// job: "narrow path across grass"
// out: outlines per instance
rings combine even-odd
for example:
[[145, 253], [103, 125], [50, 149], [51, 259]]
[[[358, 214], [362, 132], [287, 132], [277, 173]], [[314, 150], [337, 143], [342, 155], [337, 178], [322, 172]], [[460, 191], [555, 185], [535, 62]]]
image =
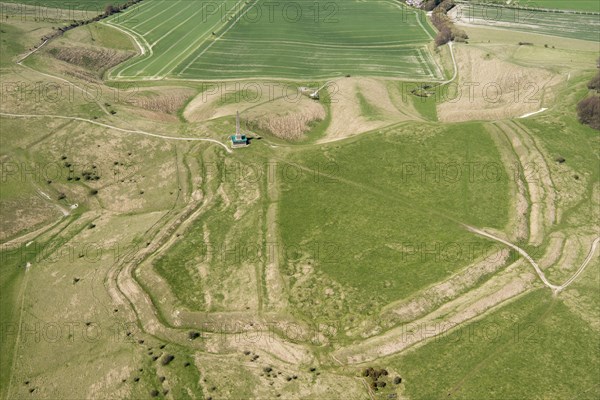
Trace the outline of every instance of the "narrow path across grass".
[[78, 117], [73, 117], [57, 115], [41, 114], [38, 115], [34, 114], [13, 114], [0, 112], [0, 116], [15, 118], [50, 118], [71, 120], [84, 122], [107, 128], [127, 133], [137, 134], [170, 140], [185, 141], [203, 141], [217, 144], [223, 147], [228, 153], [232, 153], [232, 150], [225, 144], [215, 139], [205, 138], [181, 137], [176, 137], [137, 130], [131, 130], [117, 127], [110, 125], [87, 119]]
[[572, 283], [585, 269], [591, 260], [600, 242], [600, 237], [595, 239], [586, 258], [574, 275], [566, 281], [563, 285], [558, 286], [549, 282], [540, 267], [526, 251], [516, 245], [483, 230], [466, 225], [465, 227], [470, 231], [478, 235], [494, 240], [510, 247], [516, 251], [526, 259], [531, 264], [542, 281], [546, 286], [552, 289], [555, 296]]

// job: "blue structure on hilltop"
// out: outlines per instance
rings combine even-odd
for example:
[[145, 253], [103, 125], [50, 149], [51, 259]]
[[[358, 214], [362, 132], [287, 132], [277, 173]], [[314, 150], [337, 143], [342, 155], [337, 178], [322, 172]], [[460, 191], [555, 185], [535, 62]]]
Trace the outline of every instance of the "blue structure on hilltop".
[[232, 148], [234, 148], [245, 147], [249, 145], [249, 142], [247, 136], [240, 133], [240, 127], [239, 112], [237, 112], [236, 123], [236, 134], [230, 137], [231, 141]]

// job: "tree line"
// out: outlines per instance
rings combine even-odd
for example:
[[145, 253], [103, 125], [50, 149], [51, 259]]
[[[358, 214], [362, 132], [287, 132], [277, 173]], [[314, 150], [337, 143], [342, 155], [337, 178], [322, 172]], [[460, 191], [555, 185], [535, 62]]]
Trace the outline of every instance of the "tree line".
[[452, 41], [465, 41], [469, 38], [464, 30], [457, 28], [447, 14], [450, 10], [456, 6], [453, 0], [426, 0], [421, 6], [422, 9], [426, 11], [432, 11], [431, 21], [438, 31], [435, 41], [436, 46], [440, 46]]

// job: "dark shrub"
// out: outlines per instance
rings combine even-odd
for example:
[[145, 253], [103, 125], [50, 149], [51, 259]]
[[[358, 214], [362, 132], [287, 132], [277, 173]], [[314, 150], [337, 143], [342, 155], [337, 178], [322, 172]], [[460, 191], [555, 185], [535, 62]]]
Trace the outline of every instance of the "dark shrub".
[[588, 84], [588, 88], [592, 90], [600, 91], [600, 70], [592, 79]]
[[577, 107], [578, 116], [581, 123], [586, 124], [595, 129], [600, 131], [600, 96], [593, 95], [586, 98], [579, 103]]
[[162, 365], [167, 365], [176, 358], [174, 357], [176, 356], [169, 354], [168, 354], [164, 356], [161, 362]]
[[450, 29], [446, 27], [443, 28], [443, 29], [439, 31], [435, 39], [435, 42], [436, 46], [441, 46], [451, 41], [452, 37], [452, 35]]

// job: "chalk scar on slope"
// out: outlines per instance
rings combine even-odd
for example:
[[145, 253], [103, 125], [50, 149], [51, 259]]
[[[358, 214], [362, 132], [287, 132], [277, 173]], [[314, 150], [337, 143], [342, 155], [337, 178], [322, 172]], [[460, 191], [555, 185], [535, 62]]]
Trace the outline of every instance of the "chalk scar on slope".
[[541, 108], [540, 110], [533, 112], [527, 113], [519, 117], [521, 119], [526, 118], [531, 116], [536, 115], [545, 111], [549, 109], [547, 108]]

